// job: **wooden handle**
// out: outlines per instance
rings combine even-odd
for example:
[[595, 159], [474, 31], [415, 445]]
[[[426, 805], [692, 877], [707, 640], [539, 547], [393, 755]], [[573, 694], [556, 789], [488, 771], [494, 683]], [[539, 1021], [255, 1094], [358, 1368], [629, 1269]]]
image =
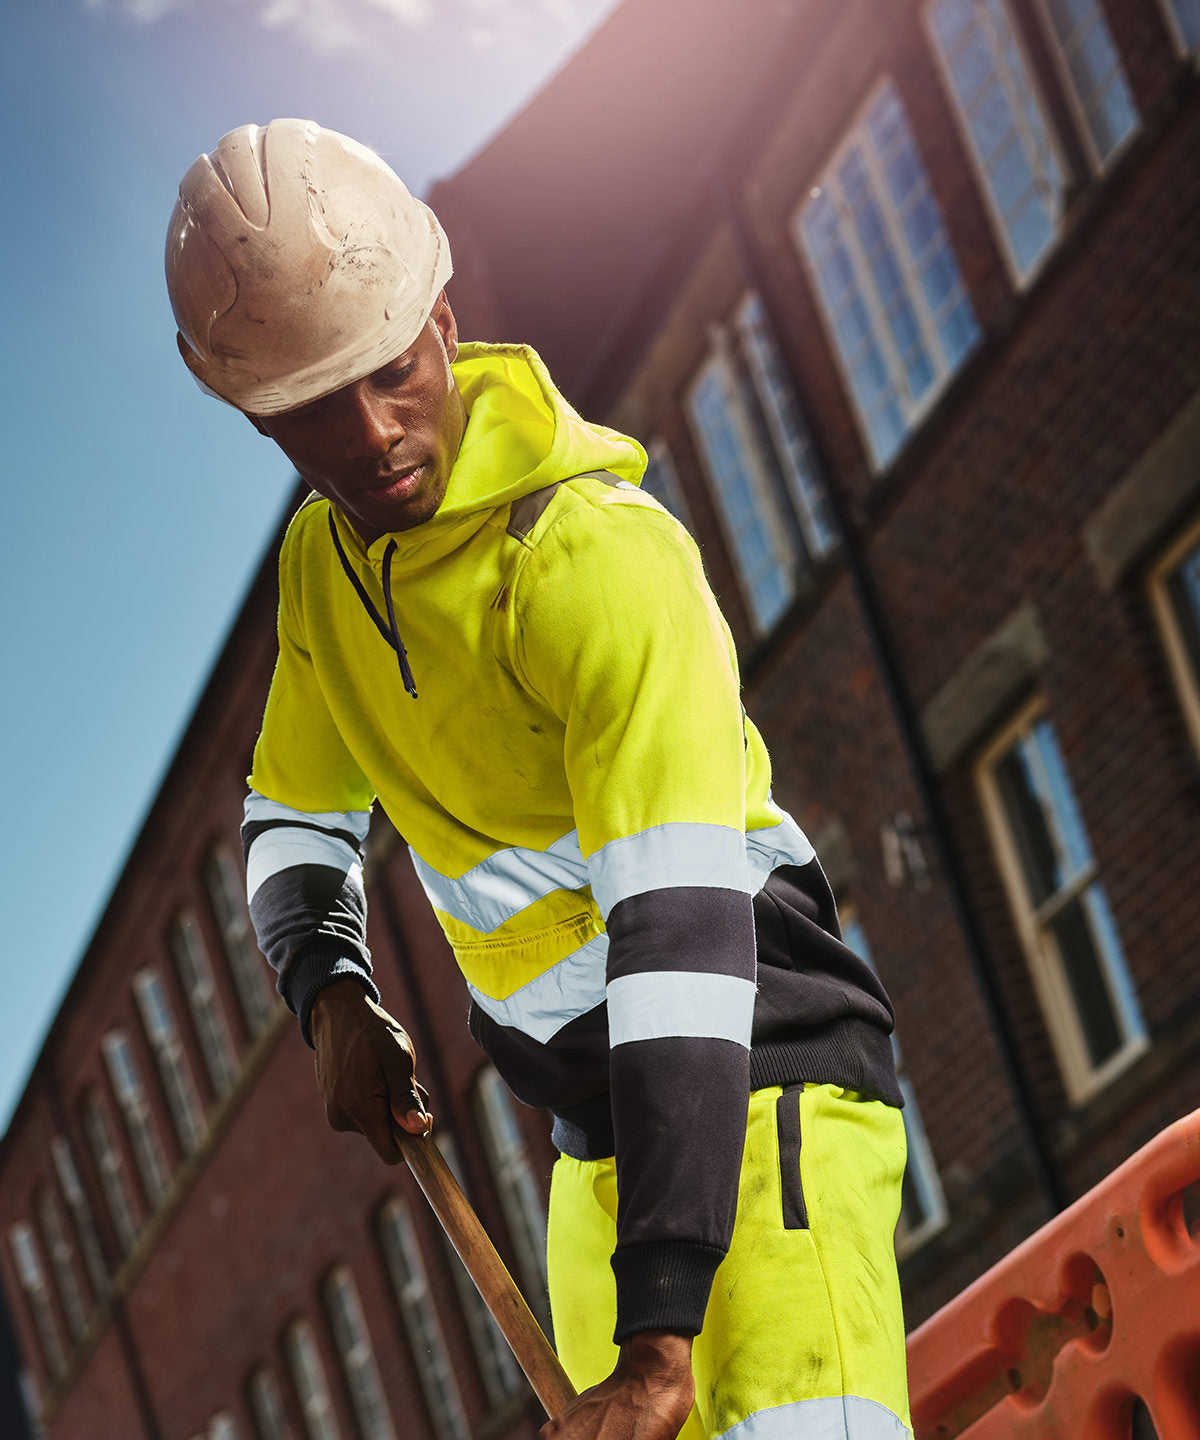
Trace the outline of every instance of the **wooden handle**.
[[432, 1138], [397, 1133], [405, 1159], [549, 1417], [556, 1417], [577, 1394], [554, 1352]]

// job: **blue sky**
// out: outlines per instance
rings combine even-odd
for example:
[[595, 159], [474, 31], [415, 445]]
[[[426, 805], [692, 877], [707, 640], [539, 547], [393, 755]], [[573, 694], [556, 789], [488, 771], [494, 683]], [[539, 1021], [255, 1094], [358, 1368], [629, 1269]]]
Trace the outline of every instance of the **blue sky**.
[[613, 0], [7, 0], [0, 17], [1, 255], [6, 283], [0, 369], [0, 412], [6, 449], [0, 643], [0, 737], [7, 762], [8, 821], [3, 859], [5, 1004], [0, 1007], [0, 1127], [7, 1119], [292, 487], [287, 461], [228, 408], [200, 395], [178, 358], [162, 277], [163, 235], [179, 179], [194, 157], [235, 125], [295, 114], [347, 132], [378, 149], [416, 192], [454, 170], [500, 126], [613, 8]]

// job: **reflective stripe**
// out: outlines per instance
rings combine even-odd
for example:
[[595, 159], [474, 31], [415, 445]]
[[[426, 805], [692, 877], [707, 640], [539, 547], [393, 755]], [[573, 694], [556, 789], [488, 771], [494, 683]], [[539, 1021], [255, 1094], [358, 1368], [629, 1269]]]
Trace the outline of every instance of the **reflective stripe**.
[[576, 890], [588, 884], [590, 878], [579, 847], [577, 832], [571, 831], [542, 851], [517, 846], [498, 850], [456, 879], [440, 874], [409, 848], [418, 874], [433, 907], [482, 932], [490, 932], [536, 901], [559, 889]]
[[747, 855], [751, 880], [751, 893], [757, 893], [774, 869], [782, 865], [804, 866], [817, 856], [814, 847], [790, 815], [778, 809], [781, 818], [778, 825], [749, 831], [746, 836]]
[[363, 883], [361, 863], [356, 850], [343, 839], [310, 829], [298, 827], [281, 827], [261, 833], [251, 844], [247, 861], [247, 900], [251, 901], [263, 883], [282, 871], [298, 865], [316, 865], [337, 869], [361, 889]]
[[489, 996], [468, 983], [468, 990], [477, 1004], [499, 1024], [516, 1028], [544, 1044], [565, 1025], [604, 1002], [608, 935], [597, 936], [502, 1001]]
[[310, 824], [352, 833], [361, 844], [366, 839], [370, 821], [370, 812], [304, 812], [268, 799], [251, 790], [244, 804], [244, 824], [267, 821], [281, 821]]
[[805, 1440], [912, 1440], [912, 1433], [890, 1410], [878, 1402], [855, 1396], [808, 1399], [757, 1412], [726, 1430], [716, 1440], [795, 1440], [802, 1435]]
[[696, 972], [648, 972], [616, 977], [607, 986], [610, 1048], [634, 1041], [684, 1036], [727, 1039], [749, 1049], [756, 987], [753, 982], [733, 976]]
[[724, 825], [678, 822], [656, 826], [627, 837], [612, 840], [590, 856], [587, 863], [592, 879], [593, 896], [606, 922], [613, 907], [623, 899], [656, 889], [680, 886], [709, 886], [751, 893], [744, 834]]

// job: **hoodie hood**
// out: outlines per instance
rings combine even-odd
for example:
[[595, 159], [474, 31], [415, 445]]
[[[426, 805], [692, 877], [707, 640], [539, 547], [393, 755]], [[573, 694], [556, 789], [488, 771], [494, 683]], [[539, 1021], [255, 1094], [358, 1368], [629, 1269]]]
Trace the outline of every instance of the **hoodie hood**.
[[[397, 573], [434, 562], [467, 541], [494, 510], [558, 480], [602, 469], [637, 485], [646, 467], [646, 452], [637, 441], [607, 427], [585, 421], [556, 389], [540, 357], [527, 345], [463, 343], [452, 370], [468, 414], [463, 440], [439, 511], [428, 521], [410, 530], [380, 537], [364, 552], [376, 569], [390, 543], [396, 542], [392, 562]], [[365, 551], [355, 532], [339, 513], [336, 527], [348, 551]]]

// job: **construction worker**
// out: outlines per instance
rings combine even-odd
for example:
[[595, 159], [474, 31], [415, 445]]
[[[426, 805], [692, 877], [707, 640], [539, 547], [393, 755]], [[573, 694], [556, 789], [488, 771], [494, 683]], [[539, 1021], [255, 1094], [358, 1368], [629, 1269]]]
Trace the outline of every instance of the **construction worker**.
[[280, 561], [279, 657], [254, 758], [244, 828], [251, 916], [282, 993], [311, 1045], [330, 1123], [359, 1130], [386, 1162], [398, 1161], [397, 1129], [419, 1135], [429, 1125], [408, 1036], [380, 1005], [364, 937], [363, 847], [376, 798], [400, 832], [469, 986], [471, 1032], [519, 1099], [555, 1115], [547, 1261], [556, 1344], [581, 1397], [545, 1428], [557, 1440], [888, 1439], [909, 1435], [901, 1311], [892, 1243], [905, 1151], [887, 1000], [873, 972], [841, 943], [833, 900], [809, 840], [771, 798], [768, 754], [741, 706], [736, 655], [690, 536], [638, 487], [646, 456], [637, 441], [582, 419], [558, 393], [536, 353], [521, 345], [461, 344], [444, 288], [452, 273], [448, 242], [436, 218], [369, 149], [307, 121], [233, 130], [186, 172], [169, 230], [165, 263], [183, 358], [198, 381], [277, 443], [315, 493], [290, 522]]

